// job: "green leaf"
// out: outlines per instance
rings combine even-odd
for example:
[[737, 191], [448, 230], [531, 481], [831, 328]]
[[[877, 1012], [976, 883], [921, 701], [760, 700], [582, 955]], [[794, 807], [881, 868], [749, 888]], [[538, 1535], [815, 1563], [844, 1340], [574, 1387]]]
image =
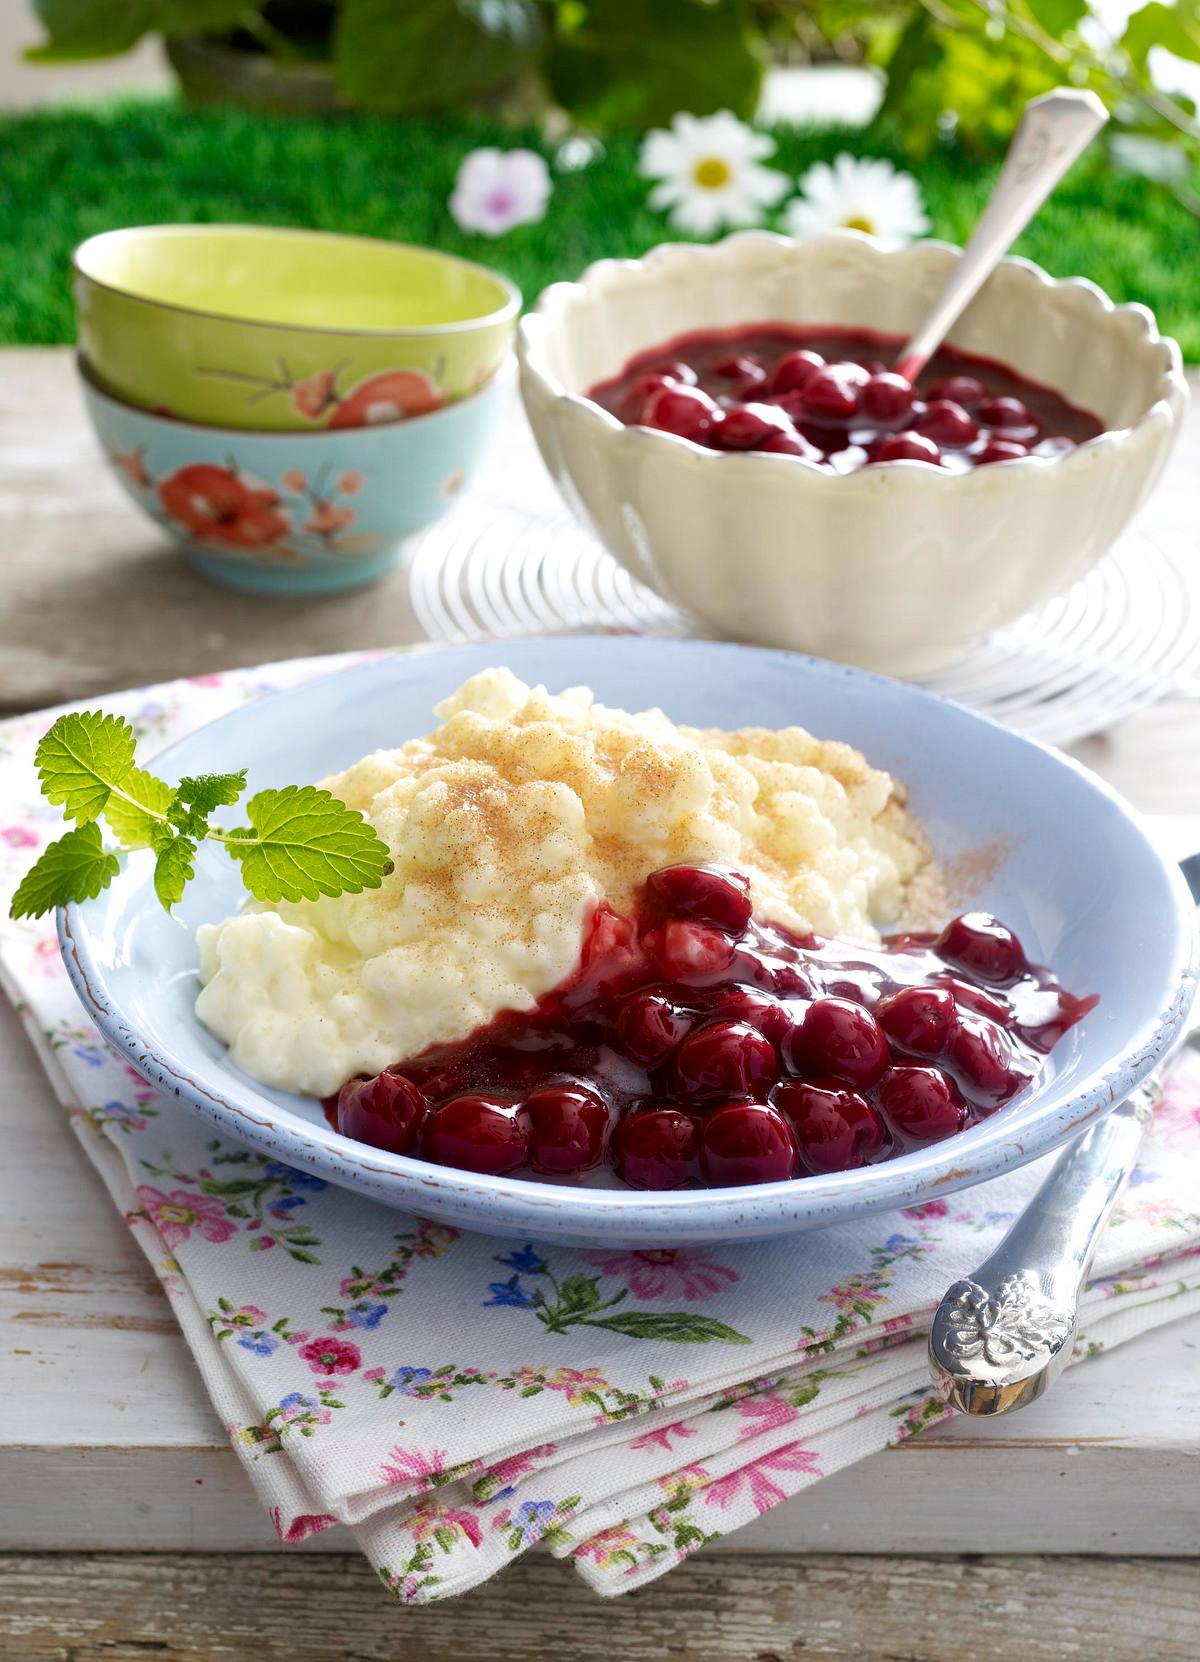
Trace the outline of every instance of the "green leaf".
[[1026, 0], [1030, 13], [1046, 33], [1059, 40], [1089, 15], [1088, 0]]
[[94, 898], [110, 883], [119, 870], [118, 857], [103, 848], [100, 828], [93, 820], [73, 829], [48, 846], [17, 887], [9, 914], [14, 918], [26, 916], [39, 917], [60, 905]]
[[758, 106], [764, 63], [747, 0], [588, 0], [579, 21], [556, 41], [547, 56], [546, 73], [555, 98], [580, 121], [590, 126], [640, 128], [666, 123], [680, 110], [699, 115], [727, 108], [748, 119]]
[[238, 839], [226, 844], [230, 855], [241, 862], [243, 882], [256, 899], [270, 901], [310, 899], [379, 887], [391, 864], [387, 847], [363, 816], [347, 807], [326, 791], [312, 786], [262, 791], [250, 800], [247, 810], [252, 828], [232, 834]]
[[181, 899], [186, 884], [194, 877], [193, 861], [196, 850], [196, 842], [180, 834], [160, 847], [156, 861], [153, 881], [156, 894], [162, 905], [168, 910]]
[[564, 1278], [560, 1287], [561, 1300], [559, 1313], [578, 1312], [596, 1308], [601, 1302], [598, 1294], [596, 1278], [577, 1273]]
[[1195, 62], [1200, 60], [1200, 7], [1195, 0], [1184, 0], [1183, 4], [1167, 5], [1157, 0], [1152, 0], [1129, 16], [1120, 44], [1135, 64], [1144, 68], [1150, 50], [1159, 45], [1179, 57]]
[[400, 113], [453, 107], [514, 78], [540, 51], [544, 42], [542, 15], [536, 0], [430, 0], [398, 5], [395, 0], [343, 0], [335, 27], [333, 53], [338, 88], [349, 101], [371, 110]]
[[584, 1325], [613, 1331], [628, 1337], [686, 1343], [720, 1342], [743, 1345], [752, 1343], [751, 1339], [712, 1317], [685, 1312], [667, 1312], [631, 1311], [625, 1314], [585, 1321]]
[[113, 785], [121, 785], [134, 767], [135, 738], [130, 725], [121, 718], [95, 711], [67, 714], [56, 721], [38, 745], [35, 757], [43, 795], [53, 804], [63, 806], [66, 816], [80, 822], [93, 821], [104, 808]]
[[121, 790], [135, 801], [131, 804], [119, 796], [111, 795], [104, 805], [103, 814], [107, 824], [122, 845], [128, 849], [150, 846], [163, 823], [157, 816], [165, 812], [173, 797], [172, 788], [165, 782], [135, 766], [121, 781]]
[[156, 0], [36, 0], [35, 9], [47, 33], [47, 41], [29, 49], [25, 55], [32, 62], [68, 61], [120, 54], [132, 48], [143, 35], [155, 26]]
[[170, 822], [185, 835], [200, 839], [207, 833], [209, 815], [218, 807], [234, 804], [245, 790], [247, 769], [236, 772], [186, 777], [181, 780], [174, 794], [169, 813]]
[[175, 793], [177, 801], [206, 815], [212, 812], [218, 807], [235, 804], [246, 787], [247, 769], [234, 772], [186, 777], [180, 780]]

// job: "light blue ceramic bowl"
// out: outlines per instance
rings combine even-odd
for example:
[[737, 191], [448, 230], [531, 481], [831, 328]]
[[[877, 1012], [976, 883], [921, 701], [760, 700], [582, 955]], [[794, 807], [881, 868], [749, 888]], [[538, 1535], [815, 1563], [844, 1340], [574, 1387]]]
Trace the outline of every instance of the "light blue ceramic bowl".
[[167, 778], [249, 765], [251, 790], [310, 780], [430, 728], [432, 706], [471, 674], [497, 663], [553, 688], [587, 682], [603, 701], [635, 710], [657, 704], [677, 719], [702, 725], [803, 724], [820, 735], [847, 739], [910, 786], [912, 802], [943, 858], [999, 847], [1004, 859], [978, 899], [1017, 929], [1032, 954], [1051, 963], [1071, 990], [1101, 994], [1100, 1006], [1061, 1041], [1037, 1085], [1005, 1110], [957, 1137], [865, 1170], [762, 1186], [662, 1194], [625, 1190], [606, 1177], [580, 1187], [457, 1172], [365, 1147], [330, 1131], [316, 1102], [265, 1089], [233, 1068], [222, 1045], [195, 1020], [195, 926], [233, 911], [243, 898], [236, 876], [220, 853], [206, 851], [174, 921], [153, 897], [149, 860], [135, 855], [108, 892], [60, 916], [60, 937], [68, 969], [89, 1014], [143, 1075], [220, 1131], [378, 1200], [458, 1225], [523, 1238], [647, 1246], [768, 1237], [937, 1197], [1025, 1163], [1056, 1146], [1125, 1095], [1163, 1056], [1185, 1019], [1196, 988], [1191, 903], [1178, 872], [1161, 860], [1133, 813], [1103, 783], [1066, 759], [947, 701], [858, 671], [787, 654], [718, 644], [611, 636], [497, 643], [379, 660], [251, 705], [201, 729], [157, 758]]
[[272, 433], [207, 427], [131, 407], [98, 390], [81, 365], [83, 395], [100, 444], [129, 496], [178, 542], [192, 563], [215, 582], [244, 591], [288, 595], [314, 594], [350, 588], [378, 578], [396, 563], [405, 541], [444, 515], [474, 472], [499, 421], [513, 399], [514, 366], [511, 359], [479, 392], [430, 413], [379, 425], [298, 433]]

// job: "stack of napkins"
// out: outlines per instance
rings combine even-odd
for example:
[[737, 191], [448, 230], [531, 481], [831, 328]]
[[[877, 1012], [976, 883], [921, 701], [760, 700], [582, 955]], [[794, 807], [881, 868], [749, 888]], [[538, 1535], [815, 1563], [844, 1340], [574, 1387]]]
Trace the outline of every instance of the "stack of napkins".
[[[985, 1258], [1045, 1175], [1046, 1162], [919, 1207], [768, 1244], [664, 1251], [578, 1250], [475, 1236], [398, 1213], [212, 1135], [185, 1107], [161, 1099], [103, 1045], [65, 979], [50, 922], [13, 924], [0, 924], [0, 978], [18, 1006], [79, 1137], [160, 1278], [233, 1445], [285, 1542], [346, 1522], [396, 1597], [421, 1603], [477, 1585], [536, 1542], [572, 1562], [601, 1594], [615, 1594], [654, 1578], [699, 1548], [844, 1467], [947, 1415], [926, 1371], [925, 1329], [946, 1287]], [[1076, 1360], [1200, 1309], [1200, 1067], [1177, 1066], [1128, 1191], [1107, 1230], [1084, 1305]], [[134, 724], [144, 755], [241, 702], [354, 660], [326, 658], [173, 683], [102, 699]], [[60, 823], [38, 794], [32, 754], [57, 709], [0, 725], [0, 896], [5, 914], [16, 882]]]

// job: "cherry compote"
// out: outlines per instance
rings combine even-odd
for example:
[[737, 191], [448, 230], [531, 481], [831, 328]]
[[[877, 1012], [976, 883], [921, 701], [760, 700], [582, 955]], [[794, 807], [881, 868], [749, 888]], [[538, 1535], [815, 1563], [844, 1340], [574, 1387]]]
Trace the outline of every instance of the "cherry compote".
[[1103, 431], [1101, 422], [1055, 393], [997, 362], [942, 346], [913, 386], [891, 368], [904, 345], [899, 337], [835, 328], [804, 329], [774, 324], [684, 335], [634, 358], [618, 376], [593, 386], [587, 395], [629, 425], [641, 425], [683, 436], [711, 449], [801, 456], [834, 472], [851, 472], [873, 464], [915, 459], [956, 472], [1032, 456], [1055, 457]]
[[527, 1169], [555, 1178], [574, 1177], [606, 1162], [631, 1186], [656, 1189], [766, 1182], [857, 1168], [951, 1135], [1006, 1105], [1035, 1077], [1046, 1053], [1097, 1001], [1067, 993], [1048, 970], [1029, 962], [1017, 937], [989, 913], [965, 913], [938, 932], [897, 934], [873, 950], [789, 932], [753, 919], [747, 878], [721, 866], [686, 865], [657, 872], [647, 881], [629, 919], [601, 904], [592, 915], [577, 972], [527, 1013], [506, 1012], [462, 1041], [436, 1046], [369, 1079], [352, 1079], [324, 1106], [334, 1128], [360, 1141], [453, 1167], [496, 1175]]

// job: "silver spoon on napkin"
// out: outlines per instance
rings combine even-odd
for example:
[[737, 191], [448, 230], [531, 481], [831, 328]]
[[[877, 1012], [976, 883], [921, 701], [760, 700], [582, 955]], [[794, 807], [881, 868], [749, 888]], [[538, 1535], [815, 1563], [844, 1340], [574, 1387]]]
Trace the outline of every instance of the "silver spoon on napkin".
[[[1134, 1165], [1160, 1091], [1158, 1073], [1097, 1122], [1062, 1155], [1024, 1212], [982, 1266], [949, 1288], [935, 1313], [928, 1344], [931, 1373], [955, 1407], [969, 1414], [986, 1417], [1019, 1409], [1040, 1397], [1070, 1358], [1076, 1336], [1079, 1298], [1086, 1283], [1101, 1232]], [[1200, 854], [1193, 854], [1179, 863], [1194, 900], [1200, 905]]]
[[911, 383], [916, 379], [962, 311], [1074, 161], [1106, 123], [1109, 115], [1099, 98], [1089, 90], [1056, 89], [1027, 103], [993, 192], [962, 254], [928, 316], [900, 352], [894, 370]]

